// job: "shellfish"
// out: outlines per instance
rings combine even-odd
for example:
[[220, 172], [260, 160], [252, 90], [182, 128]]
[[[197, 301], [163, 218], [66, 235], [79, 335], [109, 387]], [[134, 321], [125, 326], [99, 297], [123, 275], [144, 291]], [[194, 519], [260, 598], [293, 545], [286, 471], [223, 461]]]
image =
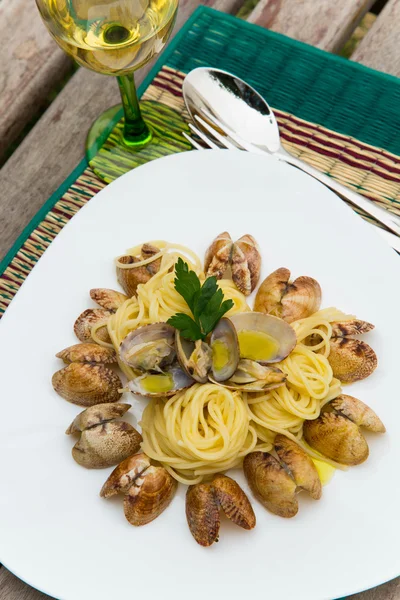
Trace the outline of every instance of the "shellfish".
[[74, 362], [55, 373], [52, 378], [52, 383], [54, 388], [57, 393], [69, 402], [82, 406], [87, 407], [103, 403], [115, 402], [119, 400], [122, 394], [119, 390], [123, 387], [120, 378], [109, 368], [103, 365], [97, 365]]
[[98, 326], [96, 333], [99, 338], [104, 342], [111, 343], [107, 328], [107, 324], [109, 317], [113, 314], [111, 311], [100, 308], [101, 309], [88, 309], [79, 315], [74, 324], [74, 332], [80, 341], [86, 343], [88, 342], [93, 343], [94, 341], [92, 337], [92, 329], [94, 326]]
[[111, 311], [115, 311], [129, 298], [125, 294], [111, 289], [103, 288], [95, 288], [90, 290], [90, 296], [98, 305], [107, 310]]
[[80, 343], [66, 348], [56, 354], [56, 357], [62, 359], [67, 365], [74, 362], [85, 363], [113, 364], [117, 362], [117, 358], [115, 350], [112, 348], [106, 348], [94, 343]]
[[109, 421], [84, 430], [81, 434], [80, 438], [72, 450], [72, 456], [77, 463], [87, 468], [103, 468], [115, 465], [138, 451], [143, 438], [129, 423], [122, 421]]
[[160, 515], [168, 506], [174, 497], [177, 487], [177, 481], [169, 474], [165, 468], [157, 466], [150, 466], [137, 478], [135, 479], [133, 484], [128, 490], [124, 498], [124, 511], [126, 519], [134, 526], [142, 526], [152, 521]]
[[131, 408], [130, 404], [114, 402], [116, 403], [108, 403], [91, 406], [80, 413], [77, 416], [65, 432], [68, 435], [81, 432], [92, 427], [115, 419], [122, 416]]
[[254, 310], [276, 316], [281, 318], [289, 323], [309, 316], [320, 309], [322, 292], [319, 284], [315, 279], [305, 276], [300, 276], [289, 284], [290, 272], [287, 268], [279, 268], [268, 276], [260, 286], [256, 296]]

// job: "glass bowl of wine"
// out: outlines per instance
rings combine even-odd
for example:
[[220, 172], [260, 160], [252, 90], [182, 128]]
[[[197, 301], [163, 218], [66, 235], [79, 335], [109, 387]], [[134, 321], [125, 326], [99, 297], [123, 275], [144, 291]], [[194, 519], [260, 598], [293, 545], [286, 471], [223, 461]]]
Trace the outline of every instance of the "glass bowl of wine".
[[50, 33], [60, 47], [80, 65], [104, 75], [117, 77], [122, 103], [109, 109], [99, 116], [89, 131], [86, 144], [86, 152], [89, 164], [100, 178], [108, 183], [136, 166], [163, 155], [190, 149], [190, 145], [181, 134], [189, 129], [179, 113], [159, 102], [145, 101], [139, 105], [133, 72], [142, 67], [163, 50], [169, 38], [175, 22], [178, 0], [36, 0], [40, 14]]

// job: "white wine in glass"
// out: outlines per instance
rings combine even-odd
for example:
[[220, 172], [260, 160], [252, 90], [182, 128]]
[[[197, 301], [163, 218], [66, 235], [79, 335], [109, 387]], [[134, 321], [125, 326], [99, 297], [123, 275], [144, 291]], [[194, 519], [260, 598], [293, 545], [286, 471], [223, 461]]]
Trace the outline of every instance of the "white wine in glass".
[[[161, 116], [157, 112], [165, 113], [165, 107], [153, 101], [146, 111], [150, 118], [148, 124], [142, 119], [134, 81], [133, 72], [144, 65], [162, 50], [168, 40], [174, 24], [179, 0], [35, 0], [41, 15], [49, 31], [60, 47], [81, 65], [102, 74], [116, 76], [120, 87], [124, 116], [122, 128], [111, 136], [112, 140], [108, 142], [103, 132], [110, 133], [121, 106], [114, 107], [102, 114], [89, 131], [87, 143], [87, 153], [89, 161], [98, 175], [108, 182], [145, 160], [138, 158], [144, 148], [147, 161], [152, 158], [151, 144], [160, 149], [160, 138], [164, 134], [159, 125]], [[186, 130], [185, 123], [176, 112], [177, 122], [172, 125]], [[182, 149], [188, 148], [182, 136], [178, 143], [177, 152], [182, 141]], [[158, 128], [152, 127], [151, 120], [152, 113], [156, 118]], [[174, 121], [173, 115], [168, 114], [166, 128]], [[100, 149], [99, 138], [103, 145]]]

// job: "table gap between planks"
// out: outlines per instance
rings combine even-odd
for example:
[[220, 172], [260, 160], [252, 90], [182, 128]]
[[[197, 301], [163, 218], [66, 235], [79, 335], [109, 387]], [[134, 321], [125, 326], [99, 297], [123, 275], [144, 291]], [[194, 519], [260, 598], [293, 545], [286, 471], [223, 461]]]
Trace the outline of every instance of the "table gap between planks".
[[[82, 157], [86, 133], [94, 120], [101, 112], [119, 101], [117, 85], [114, 78], [104, 77], [79, 68], [0, 171], [0, 258], [4, 255], [26, 225], [47, 199], [67, 177]], [[0, 97], [0, 158], [26, 125], [48, 101], [49, 94], [72, 70], [72, 62], [56, 45], [45, 30], [33, 1], [19, 0], [0, 0], [0, 34], [3, 41], [1, 50]], [[374, 0], [260, 0], [246, 20], [331, 52], [339, 51], [372, 5]], [[398, 76], [400, 72], [400, 0], [389, 0], [372, 27], [350, 58], [373, 68]], [[49, 597], [30, 587], [0, 566], [0, 600], [43, 600]], [[371, 590], [349, 597], [353, 600], [400, 600], [400, 578]], [[231, 14], [236, 14], [244, 0], [206, 0], [204, 4]], [[181, 0], [175, 34], [199, 4], [198, 0]], [[151, 63], [137, 73], [137, 81], [139, 85], [151, 67]]]

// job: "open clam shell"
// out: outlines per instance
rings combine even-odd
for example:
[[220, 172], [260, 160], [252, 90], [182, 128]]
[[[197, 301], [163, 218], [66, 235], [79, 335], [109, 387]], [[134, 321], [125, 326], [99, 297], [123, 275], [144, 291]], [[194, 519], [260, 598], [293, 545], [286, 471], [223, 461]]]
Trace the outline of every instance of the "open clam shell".
[[210, 377], [210, 380], [214, 383], [218, 383], [228, 389], [251, 392], [257, 392], [268, 391], [279, 387], [285, 383], [287, 375], [277, 368], [269, 366], [262, 365], [257, 362], [246, 359], [241, 359], [235, 372], [231, 378], [227, 381], [219, 382]]
[[290, 472], [295, 482], [297, 487], [307, 491], [315, 499], [319, 499], [322, 494], [322, 487], [317, 470], [312, 460], [300, 446], [292, 440], [282, 434], [278, 434], [275, 438], [274, 443], [275, 450], [281, 462]]
[[115, 419], [122, 416], [131, 408], [131, 404], [120, 403], [116, 402], [114, 403], [106, 403], [92, 406], [79, 413], [66, 431], [67, 435], [78, 433], [95, 426]]
[[97, 336], [103, 341], [107, 343], [111, 343], [107, 328], [107, 323], [109, 318], [113, 313], [102, 308], [98, 309], [94, 309], [87, 309], [77, 318], [74, 324], [74, 331], [79, 340], [84, 343], [88, 342], [93, 343], [94, 341], [91, 334], [93, 326], [99, 326], [96, 332]]
[[339, 337], [330, 339], [330, 351], [328, 360], [332, 368], [334, 377], [345, 383], [350, 383], [367, 378], [377, 367], [377, 357], [374, 351], [369, 345], [362, 341], [344, 337]]
[[54, 388], [57, 393], [69, 402], [82, 406], [87, 407], [103, 403], [115, 402], [119, 400], [122, 394], [119, 390], [122, 388], [122, 383], [119, 377], [109, 368], [103, 365], [98, 365], [79, 363], [74, 362], [55, 373], [52, 378], [52, 383]]
[[213, 380], [220, 382], [230, 379], [235, 372], [238, 365], [240, 356], [238, 339], [235, 327], [232, 322], [227, 318], [221, 318], [217, 325], [214, 329], [211, 336], [210, 342], [212, 353], [212, 365], [211, 365]]
[[115, 311], [129, 298], [125, 294], [111, 289], [105, 288], [95, 288], [90, 290], [90, 296], [98, 305], [107, 310], [111, 311]]
[[200, 340], [193, 342], [182, 337], [182, 336], [178, 330], [176, 330], [175, 338], [177, 357], [182, 368], [189, 377], [200, 383], [206, 383], [208, 378], [208, 373], [211, 367], [212, 357], [212, 352], [210, 347], [207, 343]]
[[345, 465], [357, 465], [362, 463], [368, 458], [369, 452], [368, 445], [358, 426], [345, 416], [331, 412], [324, 412], [316, 420], [305, 420], [303, 427], [303, 433], [305, 441], [313, 448], [328, 458]]
[[230, 320], [235, 326], [239, 342], [240, 354], [242, 358], [250, 359], [266, 365], [272, 363], [279, 362], [288, 356], [295, 346], [297, 341], [295, 332], [291, 326], [281, 319], [273, 316], [258, 312], [248, 312], [244, 313], [237, 313], [231, 316]]
[[160, 515], [168, 506], [174, 497], [177, 487], [177, 482], [163, 467], [151, 466], [146, 469], [142, 475], [135, 479], [134, 483], [129, 489], [124, 498], [124, 513], [129, 523], [135, 526], [142, 526], [152, 521]]
[[187, 375], [180, 366], [176, 365], [169, 366], [161, 373], [154, 373], [148, 372], [143, 374], [128, 382], [128, 386], [131, 392], [144, 396], [153, 397], [169, 397], [181, 390], [189, 387], [195, 383], [195, 380]]
[[256, 498], [270, 511], [282, 517], [289, 518], [295, 516], [298, 511], [298, 502], [296, 496], [296, 490], [297, 486], [294, 480], [280, 464], [276, 458], [269, 453], [257, 452], [252, 452], [246, 456], [243, 463], [243, 467], [246, 478], [251, 489]]
[[87, 468], [104, 468], [117, 464], [138, 451], [143, 437], [128, 423], [121, 421], [110, 421], [84, 430], [81, 435], [79, 440], [72, 449], [72, 456], [77, 463]]
[[175, 358], [176, 354], [175, 349], [175, 329], [171, 326], [165, 323], [156, 323], [141, 327], [129, 333], [121, 343], [119, 350], [119, 355], [122, 362], [134, 369], [142, 371], [149, 371], [151, 370], [160, 371], [167, 365], [171, 364]]

